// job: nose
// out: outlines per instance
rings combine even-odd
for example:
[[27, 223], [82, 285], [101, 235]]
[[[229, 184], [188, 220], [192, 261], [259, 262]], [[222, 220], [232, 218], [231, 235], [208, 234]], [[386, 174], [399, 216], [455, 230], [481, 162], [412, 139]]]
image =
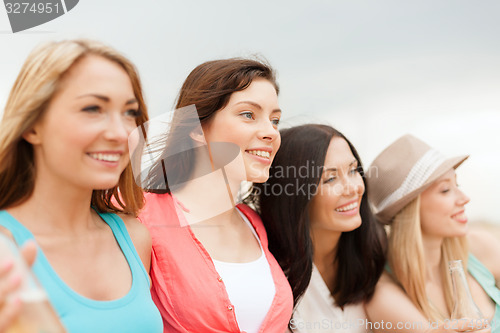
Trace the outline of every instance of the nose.
[[126, 142], [131, 131], [130, 126], [126, 124], [120, 113], [109, 114], [107, 118], [105, 132], [104, 137], [108, 140], [117, 142], [121, 143]]
[[343, 195], [346, 196], [352, 196], [356, 194], [360, 196], [364, 193], [364, 184], [361, 178], [362, 177], [345, 177], [342, 184], [343, 188]]
[[269, 120], [265, 120], [260, 123], [259, 131], [258, 135], [260, 139], [267, 141], [272, 142], [278, 138], [280, 134], [276, 126]]
[[463, 206], [470, 202], [470, 198], [461, 190], [459, 188], [458, 192], [459, 196], [458, 195], [457, 203], [459, 206]]

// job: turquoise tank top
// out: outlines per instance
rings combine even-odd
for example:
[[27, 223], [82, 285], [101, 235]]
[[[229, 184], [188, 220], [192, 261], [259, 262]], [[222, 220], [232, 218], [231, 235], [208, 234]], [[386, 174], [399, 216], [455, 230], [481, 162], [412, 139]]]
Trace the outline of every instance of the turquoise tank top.
[[476, 280], [481, 286], [487, 294], [495, 303], [495, 312], [491, 323], [491, 333], [500, 333], [500, 290], [496, 286], [495, 278], [492, 274], [476, 257], [469, 253], [468, 264], [468, 271]]
[[[159, 312], [151, 298], [148, 275], [126, 229], [123, 220], [115, 214], [109, 213], [98, 214], [110, 227], [128, 263], [132, 276], [132, 285], [128, 293], [121, 298], [110, 301], [98, 301], [81, 296], [71, 289], [55, 272], [41, 249], [38, 249], [37, 258], [33, 266], [33, 270], [39, 281], [47, 292], [51, 302], [69, 333], [125, 332], [163, 332], [162, 320]], [[33, 234], [6, 211], [0, 211], [0, 225], [8, 229], [13, 235], [16, 242], [21, 245], [26, 241], [34, 238]]]

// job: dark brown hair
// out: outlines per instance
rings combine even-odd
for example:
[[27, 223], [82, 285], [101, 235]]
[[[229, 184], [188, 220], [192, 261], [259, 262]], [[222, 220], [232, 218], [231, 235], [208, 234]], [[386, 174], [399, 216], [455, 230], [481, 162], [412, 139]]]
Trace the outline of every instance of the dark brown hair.
[[[360, 173], [366, 189], [366, 181], [358, 153], [344, 135], [333, 128], [325, 125], [309, 124], [281, 130], [281, 146], [270, 169], [270, 177], [266, 183], [254, 185], [262, 218], [266, 228], [269, 241], [269, 248], [286, 274], [293, 291], [295, 306], [307, 287], [311, 277], [313, 261], [313, 248], [310, 234], [309, 205], [313, 195], [299, 190], [301, 188], [316, 188], [320, 181], [322, 172], [312, 172], [311, 167], [318, 166], [322, 170], [328, 148], [333, 137], [339, 137], [346, 141], [358, 163]], [[351, 232], [343, 232], [339, 240], [335, 262], [338, 268], [332, 293], [335, 297], [336, 305], [341, 306], [366, 300], [373, 294], [375, 286], [382, 272], [385, 263], [386, 235], [381, 225], [376, 222], [367, 200], [367, 190], [363, 195], [360, 210], [362, 225]], [[296, 190], [283, 194], [276, 194], [275, 187], [284, 188], [293, 188]], [[282, 170], [310, 170], [305, 174], [296, 175]]]
[[[179, 93], [170, 131], [166, 137], [154, 144], [161, 152], [158, 161], [149, 173], [144, 188], [148, 191], [156, 193], [171, 193], [166, 175], [175, 175], [175, 183], [182, 183], [188, 180], [192, 172], [194, 164], [194, 142], [188, 135], [201, 124], [205, 124], [220, 110], [226, 106], [232, 93], [246, 89], [254, 79], [261, 78], [269, 81], [279, 94], [279, 89], [274, 71], [270, 65], [263, 61], [238, 58], [209, 61], [196, 67], [188, 76], [183, 84]], [[192, 117], [190, 113], [180, 109], [194, 104], [197, 111], [197, 117]], [[180, 153], [172, 155], [172, 147]]]

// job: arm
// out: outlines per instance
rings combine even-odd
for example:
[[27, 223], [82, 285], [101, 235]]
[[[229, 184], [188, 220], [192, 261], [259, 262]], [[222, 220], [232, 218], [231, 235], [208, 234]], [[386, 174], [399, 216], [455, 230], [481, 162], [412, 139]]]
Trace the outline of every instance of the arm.
[[[421, 314], [404, 292], [390, 277], [385, 271], [377, 284], [373, 297], [365, 306], [368, 318], [373, 324], [373, 332], [377, 333], [392, 332], [398, 332], [419, 333], [430, 332], [427, 319]], [[376, 329], [378, 326], [382, 326], [382, 322], [386, 324], [384, 328]], [[402, 329], [397, 326], [403, 325]], [[393, 327], [390, 330], [388, 326]], [[406, 323], [407, 328], [404, 327]]]
[[485, 230], [476, 229], [470, 231], [467, 238], [469, 244], [470, 252], [479, 259], [484, 266], [492, 273], [495, 278], [497, 282], [497, 286], [500, 286], [500, 262], [497, 260], [500, 255], [500, 243], [499, 239], [494, 236], [489, 232]]
[[148, 229], [134, 217], [128, 215], [120, 214], [120, 216], [124, 222], [131, 239], [142, 262], [149, 275], [151, 260], [151, 255], [152, 241], [151, 236]]
[[[388, 274], [384, 272], [377, 285], [372, 299], [364, 306], [368, 317], [372, 324], [374, 333], [404, 332], [411, 333], [445, 333], [458, 332], [441, 323], [440, 325], [436, 322], [429, 322], [419, 311], [401, 288], [392, 280]], [[491, 331], [488, 329], [474, 332], [481, 333], [486, 333]]]

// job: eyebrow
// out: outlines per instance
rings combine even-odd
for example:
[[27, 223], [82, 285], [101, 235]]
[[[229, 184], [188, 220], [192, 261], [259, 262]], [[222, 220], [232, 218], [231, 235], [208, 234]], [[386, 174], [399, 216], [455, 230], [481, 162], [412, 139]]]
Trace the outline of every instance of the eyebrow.
[[[78, 99], [81, 98], [90, 97], [94, 97], [101, 100], [105, 102], [109, 102], [110, 101], [109, 97], [97, 94], [85, 94], [77, 97]], [[134, 104], [138, 103], [137, 99], [134, 98], [129, 100], [124, 104], [127, 105]]]
[[[349, 165], [349, 167], [355, 165], [353, 164], [357, 164], [358, 161], [355, 158]], [[337, 168], [328, 168], [324, 170], [325, 172], [328, 171], [338, 171]]]
[[[235, 104], [236, 105], [243, 104], [247, 104], [251, 105], [260, 110], [262, 110], [262, 108], [259, 104], [252, 101], [241, 101]], [[281, 109], [275, 109], [270, 113], [282, 113]]]

